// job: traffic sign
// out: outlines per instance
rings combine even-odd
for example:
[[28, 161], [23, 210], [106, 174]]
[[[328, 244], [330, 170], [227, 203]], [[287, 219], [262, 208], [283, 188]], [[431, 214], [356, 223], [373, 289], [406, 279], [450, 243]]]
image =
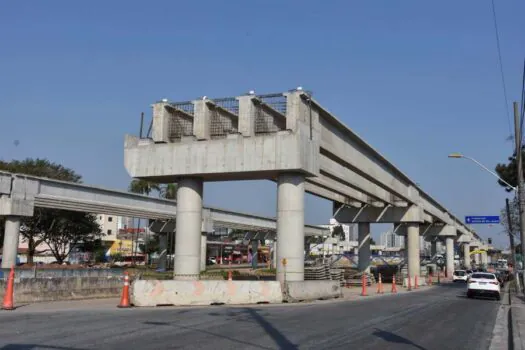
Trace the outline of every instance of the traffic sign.
[[499, 224], [500, 222], [500, 217], [498, 216], [466, 216], [465, 219], [466, 224]]

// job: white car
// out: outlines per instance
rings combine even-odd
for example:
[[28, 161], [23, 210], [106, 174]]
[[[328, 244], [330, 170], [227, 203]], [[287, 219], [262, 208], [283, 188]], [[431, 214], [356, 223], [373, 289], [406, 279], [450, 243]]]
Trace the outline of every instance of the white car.
[[474, 272], [470, 277], [467, 283], [467, 297], [471, 298], [478, 295], [483, 296], [491, 296], [497, 299], [497, 300], [501, 300], [501, 293], [500, 284], [494, 273]]
[[459, 281], [466, 282], [469, 276], [467, 272], [464, 270], [455, 270], [452, 277], [453, 277], [453, 282]]

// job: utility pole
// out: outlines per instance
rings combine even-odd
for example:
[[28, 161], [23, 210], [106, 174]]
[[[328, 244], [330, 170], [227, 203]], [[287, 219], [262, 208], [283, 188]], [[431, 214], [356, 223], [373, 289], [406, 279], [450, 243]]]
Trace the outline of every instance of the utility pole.
[[[509, 201], [508, 197], [507, 199], [506, 197], [506, 207], [509, 236], [510, 244], [511, 256], [511, 260], [515, 274], [516, 278], [518, 275], [516, 265], [517, 267], [515, 254], [514, 233], [512, 222]], [[517, 291], [520, 292], [520, 284], [516, 284], [517, 288]]]
[[517, 102], [513, 102], [514, 112], [515, 131], [516, 149], [517, 164], [518, 182], [518, 199], [519, 203], [520, 225], [521, 252], [523, 268], [525, 268], [525, 261], [524, 257], [525, 249], [525, 241], [524, 237], [525, 233], [525, 198], [524, 187], [523, 170], [522, 163], [521, 140], [521, 136], [519, 111], [519, 107]]

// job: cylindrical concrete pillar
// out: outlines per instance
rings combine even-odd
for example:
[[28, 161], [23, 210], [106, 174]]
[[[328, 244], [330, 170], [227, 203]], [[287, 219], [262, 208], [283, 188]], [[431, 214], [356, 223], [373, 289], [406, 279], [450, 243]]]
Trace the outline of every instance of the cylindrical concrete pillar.
[[201, 236], [201, 241], [200, 260], [200, 271], [202, 272], [206, 270], [207, 252], [207, 235], [206, 233], [202, 233]]
[[481, 255], [481, 264], [485, 267], [487, 266], [488, 260], [487, 253], [485, 252], [483, 252], [479, 255]]
[[370, 273], [370, 258], [371, 254], [370, 247], [370, 223], [358, 223], [358, 271], [363, 272]]
[[[475, 253], [477, 254], [474, 254], [474, 261], [476, 265], [479, 265], [480, 263], [480, 257], [479, 253]], [[478, 249], [477, 246], [476, 249]]]
[[167, 253], [168, 243], [168, 235], [163, 233], [159, 233], [159, 250], [158, 269], [162, 271], [166, 270]]
[[447, 237], [445, 238], [446, 248], [446, 274], [448, 278], [452, 278], [452, 275], [454, 271], [454, 241], [453, 237]]
[[19, 239], [20, 227], [20, 217], [8, 216], [5, 222], [5, 229], [3, 245], [2, 262], [1, 267], [7, 269], [16, 264]]
[[470, 257], [470, 244], [468, 243], [464, 243], [463, 246], [464, 264], [464, 265], [466, 269], [470, 269], [471, 268]]
[[174, 275], [174, 279], [179, 280], [195, 280], [199, 279], [200, 271], [201, 234], [202, 220], [202, 201], [203, 183], [201, 179], [191, 178], [183, 178], [178, 182], [177, 193], [177, 208], [175, 258]]
[[406, 238], [407, 246], [408, 270], [408, 274], [412, 280], [412, 286], [414, 286], [415, 275], [417, 275], [419, 281], [420, 269], [420, 255], [419, 232], [419, 224], [415, 223], [409, 223], [405, 226], [407, 226], [407, 240]]
[[[287, 173], [279, 175], [278, 181], [277, 216], [277, 232], [279, 243], [277, 247], [277, 279], [282, 283], [286, 281], [304, 281], [304, 176], [300, 174]], [[282, 262], [286, 258], [286, 267]]]

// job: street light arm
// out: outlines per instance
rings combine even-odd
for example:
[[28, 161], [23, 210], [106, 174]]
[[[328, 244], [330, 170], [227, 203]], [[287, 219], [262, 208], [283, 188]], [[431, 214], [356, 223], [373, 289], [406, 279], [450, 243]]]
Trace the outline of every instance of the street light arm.
[[511, 188], [515, 191], [517, 191], [517, 189], [516, 187], [511, 185], [500, 177], [494, 172], [473, 158], [466, 156], [462, 155], [462, 157], [468, 159], [472, 161], [482, 168], [483, 169], [490, 173], [495, 177], [505, 184]]

